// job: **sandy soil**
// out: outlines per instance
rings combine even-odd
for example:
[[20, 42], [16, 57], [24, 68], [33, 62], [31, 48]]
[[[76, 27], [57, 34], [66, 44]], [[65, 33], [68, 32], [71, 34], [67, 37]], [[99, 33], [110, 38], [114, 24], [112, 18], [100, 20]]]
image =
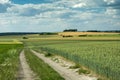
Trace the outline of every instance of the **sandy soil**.
[[31, 49], [32, 52], [46, 63], [48, 64], [56, 71], [64, 78], [66, 79], [64, 80], [97, 80], [97, 78], [96, 77], [92, 77], [85, 75], [80, 75], [76, 72], [67, 68], [63, 66], [61, 66], [61, 64], [55, 62], [49, 58], [44, 57], [44, 55], [39, 53], [32, 50]]
[[17, 80], [36, 80], [37, 79], [35, 75], [31, 69], [30, 68], [26, 60], [24, 53], [24, 52], [23, 50], [20, 54], [20, 58], [19, 56], [20, 60], [20, 70], [19, 71]]

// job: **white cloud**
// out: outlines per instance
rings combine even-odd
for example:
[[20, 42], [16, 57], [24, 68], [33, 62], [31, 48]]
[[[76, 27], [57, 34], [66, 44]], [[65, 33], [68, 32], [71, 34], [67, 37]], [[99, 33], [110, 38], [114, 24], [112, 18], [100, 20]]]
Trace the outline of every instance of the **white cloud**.
[[84, 3], [80, 3], [75, 5], [74, 4], [73, 8], [81, 8], [86, 6], [86, 4]]
[[104, 0], [104, 3], [105, 1], [108, 5], [111, 4], [115, 3], [116, 0]]
[[[10, 3], [12, 6], [10, 7], [6, 7], [4, 13], [0, 13], [0, 26], [9, 26], [5, 28], [9, 31], [47, 31], [53, 30], [52, 31], [62, 30], [66, 28], [77, 28], [81, 30], [90, 29], [105, 29], [105, 26], [110, 26], [112, 27], [108, 29], [112, 29], [113, 26], [114, 28], [115, 26], [116, 30], [119, 25], [118, 23], [119, 19], [117, 21], [116, 17], [119, 18], [116, 16], [115, 16], [118, 12], [118, 10], [111, 7], [103, 7], [99, 4], [103, 4], [103, 3], [107, 4], [108, 2], [112, 4], [114, 0], [58, 0], [58, 1], [51, 3], [33, 4], [26, 4], [22, 5]], [[6, 0], [6, 2], [0, 2], [3, 3], [9, 3], [9, 2], [10, 1]], [[109, 23], [110, 20], [113, 23]], [[118, 24], [116, 25], [112, 26], [114, 25], [112, 24]], [[114, 16], [114, 20], [113, 18], [112, 16]], [[4, 0], [0, 0], [2, 1]], [[102, 9], [104, 8], [104, 10]], [[106, 9], [106, 13], [105, 11]]]
[[6, 20], [0, 20], [0, 25], [7, 25], [11, 22], [10, 21]]
[[117, 14], [117, 10], [112, 8], [107, 8], [105, 14], [112, 15], [113, 15]]
[[8, 0], [0, 0], [1, 5], [2, 4], [9, 3], [11, 2]]

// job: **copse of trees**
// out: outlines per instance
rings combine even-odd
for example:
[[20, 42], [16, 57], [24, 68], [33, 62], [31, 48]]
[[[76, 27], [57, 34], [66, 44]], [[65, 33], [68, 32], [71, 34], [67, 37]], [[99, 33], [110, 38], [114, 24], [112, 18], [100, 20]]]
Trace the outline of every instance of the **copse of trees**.
[[62, 32], [77, 32], [79, 30], [75, 29], [66, 29]]
[[47, 35], [57, 35], [59, 33], [55, 32], [3, 32], [5, 33], [0, 33], [0, 36], [5, 36], [18, 35], [29, 35], [34, 34]]
[[97, 30], [89, 30], [85, 32], [116, 32], [117, 33], [118, 32], [119, 34], [120, 30], [105, 30], [107, 31], [103, 30], [105, 31]]
[[40, 35], [57, 35], [59, 33], [51, 32], [42, 32], [44, 33], [40, 33]]
[[61, 37], [74, 37], [71, 35], [64, 35]]
[[28, 39], [28, 37], [23, 37], [23, 39]]

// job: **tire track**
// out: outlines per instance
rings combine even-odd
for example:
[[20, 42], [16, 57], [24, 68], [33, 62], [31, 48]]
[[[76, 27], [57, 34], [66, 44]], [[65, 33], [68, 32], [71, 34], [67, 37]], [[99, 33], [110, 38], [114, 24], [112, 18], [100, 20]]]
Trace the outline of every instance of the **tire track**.
[[19, 71], [17, 80], [36, 80], [37, 79], [35, 75], [31, 69], [30, 68], [25, 57], [24, 50], [20, 53], [20, 58], [19, 56], [20, 62], [20, 70]]

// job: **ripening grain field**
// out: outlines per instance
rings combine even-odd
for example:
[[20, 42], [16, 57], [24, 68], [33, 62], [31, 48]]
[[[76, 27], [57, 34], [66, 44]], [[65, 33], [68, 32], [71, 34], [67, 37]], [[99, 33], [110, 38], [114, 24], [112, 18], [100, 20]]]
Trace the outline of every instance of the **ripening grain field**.
[[106, 77], [111, 80], [119, 80], [120, 78], [120, 41], [88, 41], [72, 40], [38, 40], [40, 41], [27, 42], [26, 45], [34, 49], [39, 51], [40, 50], [46, 51], [52, 54], [55, 54], [60, 55], [66, 58], [82, 65], [87, 67], [88, 68], [92, 70], [98, 74], [104, 77]]
[[22, 44], [0, 44], [0, 80], [16, 80], [18, 70], [19, 66], [19, 54], [23, 46]]

